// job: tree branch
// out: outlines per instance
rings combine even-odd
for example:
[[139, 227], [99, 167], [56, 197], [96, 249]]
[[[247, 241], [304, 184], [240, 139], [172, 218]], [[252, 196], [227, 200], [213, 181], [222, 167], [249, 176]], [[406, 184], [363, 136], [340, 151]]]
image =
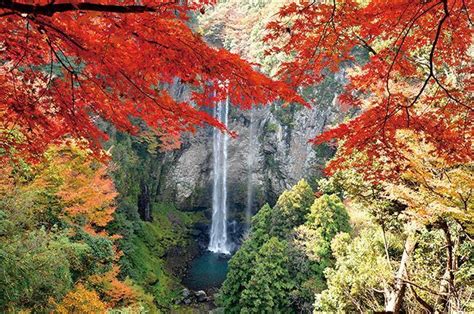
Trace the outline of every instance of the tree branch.
[[[180, 1], [173, 0], [152, 6], [146, 5], [128, 5], [106, 4], [90, 3], [86, 2], [80, 3], [52, 3], [44, 5], [40, 5], [21, 3], [9, 0], [0, 0], [0, 9], [8, 9], [20, 13], [42, 15], [51, 16], [57, 13], [72, 11], [91, 11], [115, 13], [134, 13], [157, 12], [159, 8], [167, 5], [178, 4]], [[1, 14], [5, 16], [5, 13]]]

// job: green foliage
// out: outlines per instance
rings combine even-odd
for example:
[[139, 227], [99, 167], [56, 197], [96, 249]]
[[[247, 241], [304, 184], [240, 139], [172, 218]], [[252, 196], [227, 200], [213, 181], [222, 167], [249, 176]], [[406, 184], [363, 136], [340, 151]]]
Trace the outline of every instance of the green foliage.
[[[63, 187], [60, 173], [55, 165], [61, 157], [61, 167], [71, 166], [69, 157], [76, 158], [83, 158], [85, 154], [75, 147], [64, 151], [53, 149], [48, 151], [46, 162], [24, 169], [28, 175], [16, 168], [2, 169], [0, 175], [10, 179], [0, 181], [0, 267], [2, 275], [0, 277], [0, 312], [17, 312], [21, 310], [28, 311], [32, 309], [36, 312], [50, 312], [74, 286], [77, 281], [87, 281], [90, 275], [99, 275], [111, 269], [115, 256], [112, 240], [106, 235], [100, 235], [92, 231], [86, 232], [84, 228], [68, 219], [65, 213], [66, 206], [58, 194]], [[92, 169], [79, 168], [76, 175], [80, 175]]]
[[184, 251], [190, 243], [190, 229], [193, 224], [204, 219], [202, 214], [181, 212], [170, 204], [158, 202], [154, 195], [150, 195], [152, 222], [145, 222], [140, 219], [138, 212], [138, 201], [141, 191], [140, 184], [146, 184], [150, 191], [156, 191], [160, 180], [155, 176], [157, 172], [166, 171], [167, 164], [161, 162], [162, 155], [157, 153], [157, 147], [154, 139], [148, 135], [142, 138], [135, 138], [123, 133], [117, 133], [110, 128], [112, 139], [109, 143], [113, 157], [113, 161], [117, 166], [113, 172], [114, 182], [119, 193], [118, 206], [114, 216], [114, 220], [109, 224], [108, 229], [110, 233], [123, 235], [118, 241], [119, 247], [123, 254], [119, 261], [122, 278], [128, 277], [134, 282], [136, 290], [142, 291], [140, 295], [144, 295], [142, 303], [146, 310], [152, 312], [157, 311], [156, 307], [168, 311], [174, 307], [174, 300], [178, 295], [180, 288], [179, 279], [172, 274], [167, 266], [166, 255], [171, 249], [178, 248]]
[[297, 229], [296, 242], [302, 249], [307, 257], [311, 262], [312, 271], [310, 277], [314, 286], [314, 291], [322, 291], [325, 287], [325, 281], [324, 270], [332, 265], [334, 261], [331, 248], [331, 241], [339, 232], [350, 232], [349, 216], [341, 200], [335, 195], [327, 195], [325, 194], [315, 200], [307, 217], [307, 221]]
[[[442, 278], [444, 274], [447, 262], [445, 237], [443, 232], [438, 229], [423, 229], [419, 231], [418, 244], [413, 254], [412, 261], [409, 266], [410, 280], [415, 282], [421, 287], [430, 287], [436, 290], [440, 283], [438, 278]], [[474, 291], [474, 242], [467, 239], [467, 235], [454, 220], [449, 220], [449, 231], [453, 238], [458, 238], [460, 242], [455, 244], [453, 253], [456, 263], [456, 267], [453, 271], [453, 276], [456, 287], [456, 301], [463, 305], [460, 309], [466, 312], [472, 312], [474, 309], [474, 301], [471, 296]], [[438, 296], [424, 289], [417, 289], [417, 294], [427, 302], [436, 305]], [[411, 306], [416, 309], [417, 303], [412, 301]]]
[[303, 179], [296, 184], [291, 190], [283, 192], [280, 196], [273, 210], [271, 224], [272, 225], [271, 234], [283, 238], [287, 236], [293, 229], [305, 222], [306, 215], [309, 213], [309, 209], [314, 200], [314, 193], [308, 183]]
[[275, 237], [272, 237], [260, 247], [255, 247], [253, 242], [247, 240], [229, 262], [229, 267], [230, 271], [220, 291], [218, 302], [230, 313], [254, 313], [273, 312], [290, 311], [290, 293], [295, 284], [294, 280], [290, 274], [288, 267], [289, 259], [289, 249], [287, 241], [282, 241]]
[[360, 311], [364, 312], [371, 311], [383, 311], [383, 294], [384, 283], [390, 282], [393, 276], [388, 263], [384, 255], [384, 249], [382, 235], [380, 231], [376, 231], [372, 229], [365, 229], [359, 236], [353, 239], [347, 233], [343, 233], [336, 236], [332, 242], [332, 249], [336, 262], [334, 268], [329, 268], [325, 271], [327, 279], [328, 290], [323, 291], [317, 299], [315, 306], [316, 310], [331, 312], [341, 311], [346, 312]]
[[312, 235], [314, 241], [310, 245], [311, 255], [316, 257], [322, 270], [327, 267], [332, 254], [330, 245], [333, 238], [340, 232], [350, 232], [351, 228], [349, 224], [349, 216], [341, 200], [335, 195], [323, 195], [315, 201], [311, 207], [311, 211], [308, 217], [307, 221], [304, 225]]
[[51, 309], [48, 303], [49, 298], [60, 300], [72, 286], [72, 277], [69, 259], [70, 255], [65, 253], [66, 250], [77, 251], [83, 251], [84, 247], [80, 244], [71, 243], [64, 234], [57, 234], [41, 229], [37, 231], [28, 231], [23, 234], [19, 234], [7, 239], [2, 239], [0, 249], [0, 268], [2, 272], [0, 279], [0, 285], [2, 292], [0, 296], [0, 311], [5, 312], [12, 310], [34, 308], [40, 311], [46, 311]]
[[[271, 234], [272, 225], [271, 224], [272, 220], [273, 210], [268, 204], [265, 204], [252, 218], [251, 224], [252, 228], [252, 232], [251, 234], [252, 240], [251, 242], [261, 246], [266, 240], [268, 240]], [[244, 243], [248, 243], [248, 241]]]
[[226, 309], [229, 313], [240, 313], [243, 307], [241, 303], [241, 295], [250, 279], [252, 274], [252, 269], [254, 268], [256, 249], [253, 242], [247, 239], [229, 261], [228, 267], [229, 271], [219, 293], [217, 302]]
[[278, 125], [269, 121], [265, 123], [264, 129], [265, 133], [276, 133], [278, 130]]
[[190, 239], [189, 234], [189, 229], [196, 220], [201, 218], [196, 214], [180, 212], [172, 206], [164, 204], [155, 204], [152, 212], [153, 218], [152, 222], [136, 221], [137, 227], [136, 233], [127, 238], [121, 239], [121, 244], [124, 250], [124, 255], [121, 259], [120, 264], [125, 266], [126, 272], [124, 273], [142, 286], [144, 290], [152, 295], [156, 304], [163, 309], [167, 309], [171, 308], [174, 300], [177, 296], [180, 289], [179, 280], [172, 275], [166, 268], [165, 254], [172, 248], [178, 247], [185, 249], [189, 244]]
[[282, 126], [286, 126], [290, 128], [293, 127], [294, 121], [294, 116], [297, 111], [301, 108], [299, 105], [292, 104], [287, 106], [283, 106], [280, 104], [276, 104], [271, 106], [271, 111], [273, 115], [279, 122]]
[[[95, 231], [85, 227], [80, 219], [70, 219], [63, 196], [64, 184], [69, 178], [64, 176], [63, 170], [74, 170], [74, 178], [85, 174], [83, 183], [87, 185], [87, 178], [93, 178], [100, 164], [86, 163], [87, 153], [79, 149], [53, 149], [46, 154], [45, 162], [32, 167], [15, 167], [7, 170], [9, 175], [0, 177], [0, 265], [2, 272], [0, 279], [0, 312], [34, 309], [40, 312], [50, 312], [65, 302], [70, 303], [76, 296], [73, 292], [79, 282], [85, 284], [85, 291], [90, 291], [106, 301], [108, 306], [128, 306], [122, 311], [131, 311], [137, 307], [149, 312], [158, 312], [157, 306], [167, 311], [172, 308], [179, 287], [179, 280], [170, 273], [166, 264], [166, 254], [173, 248], [186, 248], [190, 242], [189, 231], [192, 224], [205, 218], [201, 214], [180, 212], [172, 206], [152, 202], [153, 222], [142, 222], [137, 212], [137, 206], [141, 180], [148, 184], [154, 181], [150, 174], [154, 160], [147, 148], [142, 147], [148, 143], [140, 143], [125, 135], [116, 143], [114, 159], [119, 167], [115, 167], [114, 177], [122, 195], [118, 200], [118, 209], [114, 214], [114, 219], [107, 227], [108, 233], [122, 236], [119, 241], [114, 241], [102, 232], [104, 228]], [[117, 258], [115, 245], [124, 253], [119, 262], [122, 279], [126, 279], [126, 285], [114, 278], [120, 270], [114, 266]], [[127, 302], [120, 303], [120, 295], [133, 296], [140, 305]], [[79, 202], [81, 210], [89, 210], [85, 202]], [[67, 191], [70, 195], [76, 192], [71, 185]]]
[[400, 203], [395, 200], [388, 199], [383, 186], [379, 184], [374, 184], [364, 179], [364, 177], [354, 169], [350, 169], [337, 172], [329, 178], [319, 180], [318, 184], [319, 188], [323, 193], [330, 194], [336, 194], [341, 198], [350, 198], [354, 204], [355, 210], [361, 212], [365, 212], [369, 214], [368, 218], [370, 221], [363, 222], [366, 224], [372, 222], [382, 226], [384, 230], [400, 230], [404, 221], [404, 215], [401, 214], [404, 208]]
[[[220, 291], [218, 301], [229, 313], [266, 312], [283, 312], [287, 313], [311, 310], [315, 292], [324, 289], [324, 269], [332, 264], [330, 245], [332, 239], [339, 231], [350, 232], [349, 217], [340, 199], [333, 195], [326, 195], [314, 201], [314, 194], [307, 182], [302, 180], [290, 190], [283, 193], [279, 198], [274, 209], [267, 204], [253, 217], [251, 233], [247, 239], [229, 262], [229, 273]], [[301, 237], [302, 229], [312, 235], [312, 239]]]
[[[469, 230], [461, 220], [456, 221], [448, 212], [455, 206], [462, 205], [454, 212], [468, 216], [469, 208], [469, 175], [463, 167], [436, 168], [438, 160], [432, 154], [432, 150], [420, 150], [426, 142], [417, 142], [414, 149], [407, 154], [407, 158], [414, 161], [396, 184], [379, 184], [371, 183], [353, 169], [336, 172], [331, 178], [319, 180], [319, 188], [326, 193], [335, 193], [350, 200], [351, 221], [355, 227], [355, 238], [351, 238], [349, 234], [336, 237], [332, 243], [333, 257], [336, 263], [325, 271], [328, 288], [316, 297], [316, 309], [323, 311], [361, 312], [384, 311], [395, 295], [403, 300], [400, 311], [412, 312], [439, 311], [472, 311], [473, 304], [470, 300], [472, 293], [473, 264], [469, 262], [474, 254], [472, 242], [469, 238]], [[402, 263], [403, 242], [409, 243], [414, 249], [410, 249]], [[401, 281], [394, 276], [406, 267]], [[448, 255], [453, 255], [452, 267], [448, 261]], [[450, 272], [453, 276], [448, 285], [447, 276]], [[362, 160], [366, 157], [360, 154], [356, 157]], [[414, 284], [404, 283], [405, 279]], [[455, 203], [463, 198], [464, 202]], [[443, 288], [446, 293], [440, 294]]]
[[321, 144], [312, 146], [318, 159], [326, 159], [333, 156], [335, 151], [334, 147], [329, 144], [325, 143], [323, 143]]
[[281, 173], [280, 167], [279, 163], [275, 157], [274, 154], [264, 154], [264, 157], [265, 167], [275, 174], [280, 175]]
[[258, 251], [255, 262], [256, 266], [251, 271], [251, 275], [241, 295], [240, 305], [242, 306], [242, 312], [259, 313], [263, 313], [288, 312], [290, 305], [289, 293], [295, 284], [288, 270], [288, 242], [282, 241], [275, 237], [271, 237]]
[[76, 249], [73, 251], [69, 250], [70, 253], [68, 259], [72, 264], [74, 270], [82, 275], [91, 275], [97, 273], [103, 273], [111, 269], [115, 260], [114, 243], [108, 238], [102, 237], [104, 236], [90, 234], [79, 229], [75, 229], [76, 234], [71, 239], [76, 242], [83, 244], [88, 249], [80, 251]]

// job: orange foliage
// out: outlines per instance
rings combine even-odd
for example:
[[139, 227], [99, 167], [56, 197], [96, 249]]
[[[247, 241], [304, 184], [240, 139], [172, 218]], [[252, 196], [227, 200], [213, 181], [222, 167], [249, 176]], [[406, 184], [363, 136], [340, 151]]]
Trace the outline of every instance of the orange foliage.
[[76, 313], [84, 313], [97, 314], [106, 313], [107, 309], [106, 304], [103, 303], [96, 292], [87, 289], [81, 284], [77, 284], [74, 290], [68, 292], [61, 302], [56, 306], [55, 313], [65, 314]]
[[14, 181], [12, 177], [10, 176], [12, 171], [11, 167], [7, 166], [5, 167], [0, 167], [0, 197], [7, 194], [11, 191], [14, 186]]
[[[98, 165], [99, 168], [90, 173], [81, 173], [74, 169], [68, 168], [63, 172], [64, 180], [60, 190], [57, 194], [62, 198], [67, 205], [65, 210], [71, 217], [80, 216], [86, 219], [88, 225], [92, 225], [104, 227], [113, 219], [112, 215], [115, 211], [114, 200], [117, 195], [114, 185], [111, 179], [107, 175], [105, 165]], [[92, 161], [87, 161], [84, 167], [90, 168]]]
[[132, 303], [135, 299], [135, 294], [131, 287], [117, 279], [117, 274], [118, 276], [120, 270], [118, 266], [113, 266], [112, 270], [100, 275], [93, 275], [88, 278], [88, 281], [94, 286], [96, 291], [100, 292], [103, 296], [103, 300], [107, 300], [109, 306], [113, 307], [119, 303], [122, 305], [128, 305]]
[[113, 219], [113, 215], [115, 208], [114, 200], [117, 195], [113, 182], [107, 174], [107, 166], [93, 157], [91, 151], [82, 149], [80, 143], [71, 140], [68, 145], [64, 144], [60, 146], [53, 146], [45, 154], [46, 160], [36, 167], [37, 174], [32, 186], [36, 188], [48, 188], [56, 190], [56, 195], [60, 197], [64, 204], [63, 218], [80, 225], [87, 231], [91, 233], [95, 233], [97, 229], [103, 228]]

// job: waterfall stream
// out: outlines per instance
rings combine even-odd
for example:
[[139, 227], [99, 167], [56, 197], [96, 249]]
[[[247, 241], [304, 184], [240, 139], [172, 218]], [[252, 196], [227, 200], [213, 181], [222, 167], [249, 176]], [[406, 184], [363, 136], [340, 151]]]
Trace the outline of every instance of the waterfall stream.
[[249, 229], [252, 215], [253, 200], [254, 196], [253, 174], [254, 170], [255, 148], [255, 121], [254, 112], [257, 108], [252, 108], [250, 114], [249, 140], [249, 147], [247, 161], [248, 172], [247, 183], [247, 204], [245, 214], [247, 229]]
[[[215, 128], [213, 132], [213, 184], [212, 207], [212, 222], [210, 236], [210, 240], [208, 248], [210, 251], [215, 253], [230, 254], [231, 248], [231, 244], [228, 238], [227, 223], [227, 212], [228, 208], [227, 199], [227, 157], [228, 135]], [[227, 126], [228, 122], [229, 98], [224, 101], [219, 102], [214, 109], [214, 117]]]

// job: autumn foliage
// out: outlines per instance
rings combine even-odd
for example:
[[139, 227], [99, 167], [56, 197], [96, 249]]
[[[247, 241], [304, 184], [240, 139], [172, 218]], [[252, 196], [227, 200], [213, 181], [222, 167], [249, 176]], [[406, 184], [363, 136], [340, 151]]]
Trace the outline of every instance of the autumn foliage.
[[[200, 107], [213, 106], [215, 100], [225, 98], [228, 93], [232, 103], [245, 108], [257, 103], [264, 103], [279, 98], [289, 101], [301, 100], [288, 86], [280, 82], [275, 82], [254, 70], [250, 64], [223, 49], [216, 49], [209, 46], [187, 26], [188, 12], [199, 7], [199, 3], [188, 5], [182, 1], [147, 0], [137, 4], [132, 1], [61, 1], [57, 2], [39, 1], [0, 1], [0, 47], [2, 63], [0, 67], [0, 83], [1, 149], [15, 149], [26, 155], [34, 156], [44, 151], [47, 146], [66, 137], [85, 138], [96, 151], [105, 135], [95, 124], [101, 120], [109, 121], [120, 130], [135, 132], [139, 131], [132, 118], [143, 121], [159, 135], [165, 135], [164, 145], [171, 137], [177, 138], [182, 131], [194, 131], [196, 126], [207, 124], [224, 128]], [[169, 86], [176, 82], [186, 85], [190, 92], [189, 99], [177, 100], [169, 91]], [[22, 136], [20, 140], [13, 140], [11, 134], [18, 130]]]
[[[473, 87], [472, 74], [473, 70], [472, 55], [473, 30], [472, 25], [472, 1], [443, 0], [435, 1], [415, 1], [407, 0], [385, 1], [345, 1], [309, 1], [293, 2], [281, 9], [278, 20], [269, 24], [270, 33], [267, 37], [268, 41], [285, 39], [284, 44], [275, 46], [269, 53], [284, 52], [295, 57], [283, 66], [279, 74], [292, 81], [296, 85], [311, 85], [319, 82], [324, 76], [324, 70], [339, 71], [341, 67], [345, 67], [347, 84], [344, 91], [338, 98], [340, 103], [360, 108], [362, 112], [359, 116], [324, 133], [313, 140], [316, 144], [333, 140], [340, 140], [339, 156], [333, 160], [329, 170], [340, 168], [356, 150], [367, 154], [368, 158], [363, 162], [351, 164], [367, 173], [374, 161], [393, 162], [403, 158], [394, 140], [398, 129], [408, 129], [425, 134], [426, 139], [431, 142], [448, 163], [473, 160], [472, 142], [474, 114], [472, 105]], [[356, 60], [356, 51], [365, 50], [366, 61]], [[397, 168], [393, 173], [385, 173], [384, 176], [396, 175]]]
[[37, 176], [31, 187], [35, 189], [42, 188], [48, 188], [53, 189], [64, 205], [64, 210], [61, 214], [62, 217], [72, 223], [78, 224], [89, 232], [95, 233], [94, 230], [103, 229], [113, 218], [113, 214], [115, 210], [115, 198], [117, 195], [114, 185], [111, 179], [107, 174], [107, 166], [92, 157], [91, 152], [80, 148], [80, 143], [71, 143], [70, 145], [52, 146], [45, 154], [46, 161], [36, 166]]
[[118, 266], [114, 266], [111, 270], [102, 274], [97, 274], [92, 276], [88, 278], [88, 281], [94, 286], [96, 291], [99, 291], [105, 300], [107, 301], [108, 307], [112, 308], [117, 305], [121, 302], [127, 304], [131, 303], [134, 299], [134, 293], [131, 288], [125, 283], [117, 279], [117, 277], [119, 274], [120, 270]]
[[[224, 49], [213, 47], [191, 28], [196, 14], [203, 14], [215, 0], [188, 1], [172, 0], [0, 0], [0, 271], [0, 312], [32, 311], [65, 313], [152, 312], [176, 307], [174, 277], [168, 274], [166, 259], [186, 246], [193, 225], [201, 225], [197, 218], [157, 202], [164, 186], [161, 179], [173, 163], [148, 153], [179, 146], [180, 134], [206, 125], [229, 130], [209, 114], [215, 103], [228, 97], [233, 105], [249, 110], [254, 104], [315, 103], [326, 76], [337, 77], [344, 90], [336, 98], [341, 107], [351, 107], [351, 117], [314, 138], [311, 143], [338, 145], [338, 150], [326, 169], [334, 176], [318, 181], [317, 201], [310, 185], [304, 181], [282, 194], [273, 208], [266, 204], [253, 218], [248, 237], [229, 263], [230, 271], [219, 296], [226, 311], [297, 312], [325, 311], [372, 312], [461, 312], [472, 309], [474, 234], [473, 98], [474, 46], [472, 14], [473, 0], [382, 0], [272, 1], [263, 11], [247, 12], [263, 3], [231, 1], [215, 13], [222, 22], [208, 26], [211, 32], [237, 41], [233, 50], [260, 64], [253, 64]], [[138, 145], [128, 137], [122, 142], [116, 137], [111, 150], [121, 170], [114, 178], [121, 191], [120, 199], [105, 162], [110, 152], [101, 150], [107, 128], [142, 136], [147, 145]], [[136, 207], [145, 207], [153, 213], [154, 223], [141, 221]], [[278, 81], [261, 74], [257, 66], [267, 73], [277, 73]], [[269, 169], [283, 183], [287, 178], [276, 169]], [[279, 167], [272, 158], [264, 160], [269, 168]], [[285, 132], [302, 118], [285, 125]], [[266, 34], [258, 28], [268, 22]]]
[[97, 293], [97, 292], [89, 290], [81, 284], [78, 284], [75, 289], [70, 291], [56, 308], [54, 312], [63, 314], [72, 313], [106, 313], [107, 311], [106, 305], [101, 301]]
[[120, 268], [117, 263], [122, 253], [117, 249], [115, 240], [119, 237], [107, 233], [105, 227], [114, 219], [116, 191], [113, 182], [107, 174], [107, 165], [93, 157], [92, 151], [82, 149], [80, 143], [73, 142], [68, 145], [52, 146], [45, 152], [42, 162], [31, 165], [20, 163], [0, 169], [0, 213], [2, 266], [11, 265], [2, 278], [2, 293], [6, 286], [12, 287], [3, 293], [0, 302], [0, 309], [38, 308], [44, 310], [53, 308], [60, 313], [105, 313], [108, 308], [126, 306], [136, 302], [136, 294], [129, 285], [119, 279]]

